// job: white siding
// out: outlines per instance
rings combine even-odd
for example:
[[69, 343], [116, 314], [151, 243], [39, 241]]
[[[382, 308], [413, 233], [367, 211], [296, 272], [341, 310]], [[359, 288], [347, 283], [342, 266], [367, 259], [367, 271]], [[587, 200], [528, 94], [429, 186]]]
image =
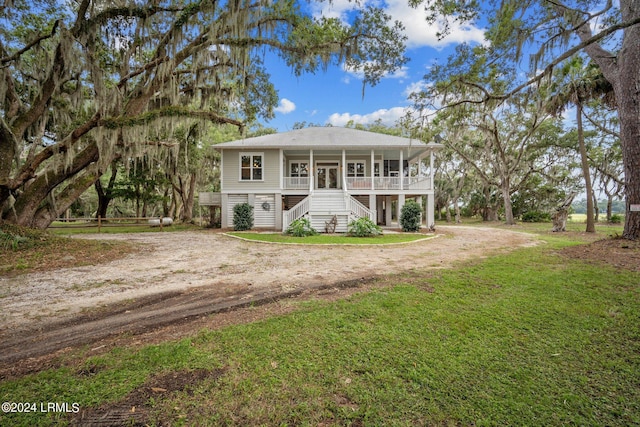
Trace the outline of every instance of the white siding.
[[276, 224], [276, 215], [275, 196], [272, 194], [255, 194], [254, 215], [254, 226], [257, 228], [275, 228]]
[[227, 215], [227, 222], [226, 227], [233, 227], [234, 210], [233, 210], [236, 205], [246, 203], [248, 202], [248, 194], [231, 194], [228, 196]]
[[[223, 157], [222, 172], [223, 192], [244, 192], [249, 193], [272, 192], [280, 189], [280, 161], [279, 150], [270, 150], [258, 151], [254, 149], [242, 150], [236, 150], [226, 149], [221, 152]], [[259, 181], [253, 181], [249, 180], [245, 181], [240, 181], [240, 154], [241, 152], [264, 153], [263, 166], [263, 180]]]

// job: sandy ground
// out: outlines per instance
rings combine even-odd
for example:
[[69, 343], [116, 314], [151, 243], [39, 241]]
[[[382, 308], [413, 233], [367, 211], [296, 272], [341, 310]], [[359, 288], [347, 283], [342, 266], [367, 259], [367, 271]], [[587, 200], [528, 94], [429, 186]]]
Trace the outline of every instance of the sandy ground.
[[34, 330], [53, 321], [69, 319], [98, 307], [172, 291], [182, 291], [192, 288], [205, 288], [220, 291], [242, 287], [249, 290], [245, 297], [268, 291], [272, 293], [286, 292], [307, 287], [405, 271], [441, 268], [462, 260], [481, 257], [522, 246], [536, 244], [535, 236], [514, 231], [491, 228], [443, 226], [434, 234], [425, 235], [425, 240], [405, 244], [353, 246], [287, 245], [249, 242], [211, 231], [170, 233], [151, 233], [78, 236], [84, 239], [124, 240], [139, 244], [142, 249], [124, 258], [103, 265], [59, 269], [10, 277], [0, 277], [0, 318], [5, 332], [25, 329]]

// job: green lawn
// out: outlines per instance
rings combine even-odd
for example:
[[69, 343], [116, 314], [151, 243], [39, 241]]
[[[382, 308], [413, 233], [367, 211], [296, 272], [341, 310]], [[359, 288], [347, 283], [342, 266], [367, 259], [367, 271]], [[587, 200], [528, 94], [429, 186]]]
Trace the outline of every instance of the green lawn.
[[[110, 403], [126, 405], [144, 389], [168, 378], [189, 378], [205, 369], [208, 374], [175, 390], [160, 391], [145, 398], [149, 425], [358, 425], [391, 426], [439, 425], [624, 426], [640, 424], [640, 274], [559, 256], [562, 247], [576, 242], [571, 236], [561, 234], [543, 237], [545, 244], [461, 265], [457, 269], [418, 272], [381, 279], [387, 286], [335, 302], [316, 300], [298, 303], [298, 309], [291, 314], [215, 331], [205, 330], [188, 339], [137, 349], [117, 348], [105, 355], [87, 358], [81, 367], [53, 369], [0, 384], [1, 401], [40, 402], [77, 402], [84, 409]], [[59, 425], [69, 419], [65, 414], [0, 414], [0, 425]]]
[[264, 242], [296, 244], [354, 244], [358, 245], [365, 244], [380, 244], [403, 243], [434, 237], [434, 235], [409, 233], [388, 233], [383, 235], [370, 237], [354, 237], [341, 234], [319, 234], [314, 236], [300, 237], [296, 237], [285, 235], [281, 233], [263, 233], [241, 232], [230, 232], [225, 234], [245, 239]]
[[153, 227], [145, 223], [125, 223], [118, 221], [111, 222], [105, 221], [99, 229], [97, 223], [93, 222], [75, 222], [70, 223], [60, 222], [54, 222], [48, 229], [51, 233], [60, 235], [83, 234], [94, 234], [101, 233], [105, 234], [122, 233], [155, 232], [170, 232], [192, 230], [201, 230], [202, 227], [189, 224], [177, 224], [162, 227], [162, 229], [158, 226]]

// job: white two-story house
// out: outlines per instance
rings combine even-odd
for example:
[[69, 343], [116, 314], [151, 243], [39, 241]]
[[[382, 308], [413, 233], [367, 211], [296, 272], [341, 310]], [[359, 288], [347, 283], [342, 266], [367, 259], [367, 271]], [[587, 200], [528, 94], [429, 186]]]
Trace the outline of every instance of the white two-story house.
[[307, 217], [317, 231], [324, 231], [326, 223], [335, 217], [337, 221], [336, 232], [346, 232], [348, 222], [359, 217], [368, 217], [380, 225], [389, 226], [399, 217], [400, 211], [408, 197], [421, 202], [426, 198], [426, 212], [422, 212], [424, 225], [431, 226], [434, 220], [433, 155], [442, 145], [438, 144], [341, 127], [314, 127], [223, 143], [214, 146], [221, 154], [221, 190], [220, 194], [200, 193], [200, 205], [216, 203], [221, 205], [221, 223], [223, 228], [233, 228], [233, 208], [236, 204], [248, 203], [254, 207], [254, 228], [286, 230], [289, 224], [298, 218]]

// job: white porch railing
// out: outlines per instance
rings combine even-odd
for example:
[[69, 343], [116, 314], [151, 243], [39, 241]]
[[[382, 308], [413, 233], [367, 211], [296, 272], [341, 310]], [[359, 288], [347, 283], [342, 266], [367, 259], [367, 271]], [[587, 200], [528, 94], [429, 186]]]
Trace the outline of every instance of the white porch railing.
[[[424, 176], [420, 177], [416, 176], [414, 177], [374, 177], [372, 182], [371, 177], [346, 177], [343, 186], [346, 185], [346, 190], [400, 190], [402, 181], [402, 188], [405, 190], [431, 190], [431, 180], [429, 176]], [[283, 184], [285, 190], [310, 190], [312, 187], [312, 182], [310, 177], [284, 177]]]
[[414, 189], [419, 190], [431, 190], [431, 180], [429, 176], [421, 176], [423, 177], [416, 176], [413, 177], [404, 177], [403, 188], [412, 190]]
[[310, 177], [284, 177], [284, 189], [295, 189], [308, 190], [310, 186]]
[[372, 189], [372, 184], [371, 177], [346, 177], [346, 188], [350, 190], [361, 189], [369, 190]]
[[353, 215], [360, 218], [365, 217], [363, 218], [368, 218], [372, 221], [376, 222], [376, 212], [368, 208], [361, 203], [356, 199], [348, 195], [345, 197], [347, 210], [349, 210], [351, 213]]
[[310, 206], [310, 198], [306, 197], [293, 207], [288, 210], [283, 212], [283, 231], [286, 231], [290, 224], [295, 220], [300, 218], [309, 212]]
[[[374, 177], [372, 189], [372, 181], [371, 177], [346, 177], [346, 185], [348, 190], [400, 190], [401, 186], [401, 177]], [[426, 176], [427, 177], [406, 177], [402, 178], [403, 190], [427, 190], [431, 189], [431, 182], [430, 177]]]

